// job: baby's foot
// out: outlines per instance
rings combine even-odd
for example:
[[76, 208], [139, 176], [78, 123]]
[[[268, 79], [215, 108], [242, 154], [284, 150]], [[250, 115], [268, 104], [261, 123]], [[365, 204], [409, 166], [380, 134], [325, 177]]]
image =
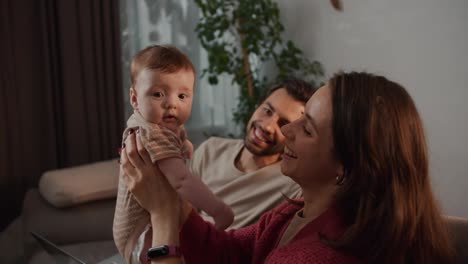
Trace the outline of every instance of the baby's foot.
[[216, 214], [212, 216], [215, 222], [215, 227], [219, 230], [223, 230], [230, 226], [232, 223], [234, 219], [234, 214], [231, 208], [225, 204], [224, 203], [221, 209], [220, 207], [217, 211], [216, 209]]

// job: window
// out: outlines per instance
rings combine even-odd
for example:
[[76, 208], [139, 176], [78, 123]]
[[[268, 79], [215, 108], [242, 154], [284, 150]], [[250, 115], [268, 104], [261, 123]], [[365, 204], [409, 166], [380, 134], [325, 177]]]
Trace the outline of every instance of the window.
[[186, 127], [190, 139], [196, 146], [205, 139], [207, 135], [218, 135], [239, 134], [239, 129], [232, 120], [232, 113], [237, 104], [239, 93], [238, 88], [232, 85], [230, 77], [219, 78], [220, 82], [215, 86], [209, 85], [206, 79], [200, 79], [201, 71], [207, 66], [207, 56], [200, 43], [194, 30], [198, 21], [199, 9], [192, 0], [145, 1], [133, 0], [120, 0], [121, 16], [121, 37], [125, 107], [125, 118], [129, 117], [132, 112], [128, 94], [128, 90], [130, 86], [130, 74], [129, 68], [132, 57], [140, 50], [147, 46], [157, 44], [170, 44], [176, 46], [189, 56], [197, 71], [197, 77], [191, 119], [187, 122]]

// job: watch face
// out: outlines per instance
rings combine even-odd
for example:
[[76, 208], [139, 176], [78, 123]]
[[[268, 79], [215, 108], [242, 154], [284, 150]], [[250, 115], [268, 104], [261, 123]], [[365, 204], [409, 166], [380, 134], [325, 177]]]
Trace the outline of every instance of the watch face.
[[163, 246], [151, 248], [148, 251], [148, 258], [151, 259], [157, 258], [160, 257], [167, 256], [169, 253], [169, 247], [165, 245], [166, 246]]

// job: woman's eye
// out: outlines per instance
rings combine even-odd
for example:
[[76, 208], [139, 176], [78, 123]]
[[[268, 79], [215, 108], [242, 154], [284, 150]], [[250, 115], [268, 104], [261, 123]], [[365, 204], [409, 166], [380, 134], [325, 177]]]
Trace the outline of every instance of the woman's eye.
[[304, 133], [307, 135], [311, 136], [313, 134], [307, 130], [305, 126], [303, 126]]
[[278, 125], [280, 128], [284, 126], [285, 125], [289, 124], [289, 122], [285, 120], [281, 120], [281, 118], [278, 122]]
[[153, 96], [158, 98], [163, 97], [163, 93], [161, 92], [155, 92], [154, 91]]

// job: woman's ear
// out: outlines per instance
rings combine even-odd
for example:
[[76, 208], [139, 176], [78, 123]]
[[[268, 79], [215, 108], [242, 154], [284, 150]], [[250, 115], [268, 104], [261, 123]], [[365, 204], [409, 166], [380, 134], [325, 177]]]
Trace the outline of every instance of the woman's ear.
[[132, 85], [129, 90], [130, 102], [134, 110], [138, 110], [138, 104], [137, 95], [136, 91]]
[[340, 162], [339, 166], [338, 164], [337, 173], [343, 177], [344, 175], [344, 167]]
[[344, 167], [340, 162], [337, 168], [335, 181], [336, 180], [336, 185], [342, 185], [346, 180], [346, 176], [344, 171]]

